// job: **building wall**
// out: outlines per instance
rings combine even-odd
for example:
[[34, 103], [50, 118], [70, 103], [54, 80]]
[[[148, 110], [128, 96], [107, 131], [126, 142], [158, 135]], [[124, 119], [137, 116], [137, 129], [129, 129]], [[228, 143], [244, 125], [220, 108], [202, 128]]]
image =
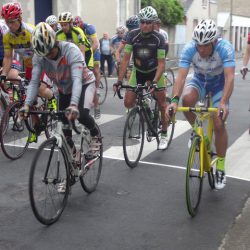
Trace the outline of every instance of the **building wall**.
[[200, 20], [208, 18], [209, 9], [208, 6], [202, 6], [202, 1], [200, 0], [194, 0], [187, 11], [186, 16], [187, 17], [186, 22], [186, 42], [191, 41], [192, 37], [192, 33], [194, 28], [196, 25], [197, 24], [193, 21], [196, 20], [197, 20], [198, 23]]
[[[34, 24], [35, 16], [34, 17], [35, 13], [34, 2], [33, 0], [18, 0], [19, 3], [20, 1], [23, 11], [23, 18], [24, 22], [28, 22], [29, 23]], [[17, 2], [12, 0], [13, 1], [4, 0], [6, 1], [0, 0], [0, 7], [6, 3], [11, 2]]]
[[[230, 12], [232, 6], [232, 10], [233, 15], [236, 15], [249, 17], [250, 15], [250, 5], [248, 0], [219, 0], [217, 1], [218, 7], [218, 12]], [[232, 5], [231, 4], [232, 2]]]

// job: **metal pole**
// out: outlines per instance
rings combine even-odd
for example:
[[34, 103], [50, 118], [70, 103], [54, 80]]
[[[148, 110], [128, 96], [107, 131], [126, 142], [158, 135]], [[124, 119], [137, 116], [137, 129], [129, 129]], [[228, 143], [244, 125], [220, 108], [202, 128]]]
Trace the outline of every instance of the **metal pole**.
[[232, 14], [233, 10], [233, 0], [230, 0], [230, 23], [229, 27], [230, 31], [229, 29], [230, 34], [229, 32], [230, 36], [230, 40], [232, 44], [232, 36], [233, 38], [232, 31], [232, 18], [233, 12]]

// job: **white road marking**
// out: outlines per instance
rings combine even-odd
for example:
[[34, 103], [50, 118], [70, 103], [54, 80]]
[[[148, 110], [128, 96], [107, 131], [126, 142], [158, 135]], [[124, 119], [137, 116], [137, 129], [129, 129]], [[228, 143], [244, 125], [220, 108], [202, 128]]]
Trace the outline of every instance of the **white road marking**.
[[225, 166], [227, 175], [236, 176], [239, 178], [246, 179], [250, 180], [250, 135], [248, 134], [248, 130], [240, 136], [227, 150]]
[[101, 114], [101, 115], [100, 119], [97, 119], [96, 122], [98, 125], [101, 125], [114, 120], [121, 118], [123, 115], [117, 115], [105, 114]]
[[[191, 128], [188, 122], [187, 121], [177, 120], [175, 127], [173, 139], [177, 138], [179, 136], [187, 131]], [[107, 157], [114, 157], [124, 159], [123, 152], [123, 147], [121, 146], [112, 146], [104, 152], [104, 156]], [[142, 159], [144, 158], [151, 153], [157, 150], [157, 147], [156, 140], [149, 142], [145, 139], [144, 146], [141, 158]]]

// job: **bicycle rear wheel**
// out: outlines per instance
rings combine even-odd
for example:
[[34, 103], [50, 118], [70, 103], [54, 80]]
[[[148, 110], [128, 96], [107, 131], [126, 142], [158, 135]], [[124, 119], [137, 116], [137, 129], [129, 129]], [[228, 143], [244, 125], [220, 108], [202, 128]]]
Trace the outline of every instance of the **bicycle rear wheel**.
[[[154, 112], [156, 117], [153, 119], [155, 119], [154, 122], [155, 123], [154, 126], [159, 135], [162, 131], [162, 127], [161, 112], [160, 113], [157, 103], [155, 107], [155, 112]], [[175, 122], [171, 120], [169, 120], [167, 130], [168, 145], [166, 149], [169, 147], [172, 141], [173, 135], [174, 134]]]
[[[84, 169], [84, 173], [80, 178], [80, 182], [85, 192], [90, 193], [91, 193], [96, 190], [100, 177], [102, 168], [103, 154], [103, 149], [101, 132], [97, 124], [96, 125], [96, 126], [99, 132], [98, 137], [98, 143], [100, 143], [100, 147], [98, 152], [96, 152], [90, 157], [94, 159], [82, 159], [82, 169]], [[82, 148], [80, 152], [83, 152]], [[83, 145], [84, 144], [80, 145], [83, 146]]]
[[189, 153], [187, 166], [186, 173], [186, 200], [187, 208], [189, 213], [192, 217], [196, 215], [201, 198], [203, 181], [203, 173], [201, 173], [201, 169], [200, 168], [201, 164], [200, 159], [200, 142], [198, 137], [193, 137], [191, 147]]
[[[26, 127], [24, 121], [20, 121], [18, 118], [18, 111], [22, 106], [22, 102], [18, 101], [16, 101], [7, 107], [6, 111], [3, 116], [1, 121], [0, 130], [0, 137], [1, 147], [3, 152], [7, 158], [14, 160], [19, 158], [24, 154], [27, 149], [29, 144], [28, 139], [30, 135], [30, 133]], [[30, 124], [30, 118], [28, 118]]]
[[7, 108], [8, 105], [2, 93], [0, 91], [0, 122], [2, 117], [3, 117], [4, 113]]
[[43, 224], [48, 225], [52, 224], [58, 220], [62, 213], [66, 205], [69, 192], [69, 173], [67, 159], [64, 149], [57, 146], [56, 138], [52, 137], [41, 144], [34, 157], [32, 162], [31, 167], [29, 178], [29, 194], [32, 210], [37, 220]]
[[98, 101], [99, 105], [101, 105], [105, 102], [107, 95], [108, 89], [108, 85], [106, 76], [104, 72], [102, 72], [101, 79], [100, 78], [100, 83], [98, 91], [99, 92], [98, 95], [99, 96]]
[[145, 137], [144, 131], [145, 131], [143, 119], [138, 107], [134, 107], [129, 113], [126, 120], [124, 128], [123, 137], [123, 149], [125, 160], [127, 164], [130, 168], [133, 168], [137, 166], [138, 162], [139, 161], [143, 150], [144, 142], [144, 135]]

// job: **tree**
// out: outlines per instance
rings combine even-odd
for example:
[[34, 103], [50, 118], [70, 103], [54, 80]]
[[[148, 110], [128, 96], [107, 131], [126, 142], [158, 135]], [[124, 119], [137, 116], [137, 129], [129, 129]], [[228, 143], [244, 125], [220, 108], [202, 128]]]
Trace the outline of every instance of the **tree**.
[[180, 0], [142, 0], [141, 3], [141, 7], [143, 8], [147, 6], [151, 6], [157, 10], [158, 15], [162, 22], [164, 26], [173, 26], [179, 23], [183, 22], [184, 14], [184, 10], [182, 6], [179, 1]]

